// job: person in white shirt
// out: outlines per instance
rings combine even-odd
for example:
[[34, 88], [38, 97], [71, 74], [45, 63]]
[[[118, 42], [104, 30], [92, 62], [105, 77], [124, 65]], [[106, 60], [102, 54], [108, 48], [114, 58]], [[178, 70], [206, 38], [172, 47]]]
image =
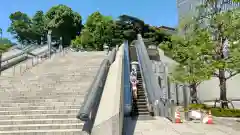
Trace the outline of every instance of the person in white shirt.
[[132, 87], [134, 99], [137, 99], [137, 85], [138, 83], [136, 71], [133, 69], [130, 76], [130, 79]]

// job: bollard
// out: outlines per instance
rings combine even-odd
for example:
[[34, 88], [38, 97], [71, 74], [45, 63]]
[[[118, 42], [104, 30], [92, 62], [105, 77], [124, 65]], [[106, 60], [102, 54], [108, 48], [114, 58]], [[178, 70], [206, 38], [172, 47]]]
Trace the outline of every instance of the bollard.
[[13, 67], [13, 76], [15, 76], [15, 64]]
[[171, 100], [170, 103], [170, 108], [171, 106], [170, 112], [171, 110], [171, 116], [172, 122], [175, 122], [175, 118], [176, 106], [174, 104], [174, 100]]

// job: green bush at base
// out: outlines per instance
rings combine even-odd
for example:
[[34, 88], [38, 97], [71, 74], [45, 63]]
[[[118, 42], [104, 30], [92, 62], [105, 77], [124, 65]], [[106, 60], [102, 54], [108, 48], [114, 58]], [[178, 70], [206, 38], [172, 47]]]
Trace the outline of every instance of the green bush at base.
[[207, 106], [208, 105], [202, 104], [190, 104], [189, 107], [190, 110], [199, 109], [204, 110], [206, 111], [211, 110], [212, 115], [218, 117], [240, 117], [240, 109], [225, 109], [217, 107], [216, 108]]

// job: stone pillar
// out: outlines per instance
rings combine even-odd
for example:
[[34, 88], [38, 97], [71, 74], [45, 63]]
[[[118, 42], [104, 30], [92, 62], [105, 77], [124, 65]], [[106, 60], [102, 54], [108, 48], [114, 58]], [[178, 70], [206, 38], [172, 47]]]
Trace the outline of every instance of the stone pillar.
[[48, 51], [49, 49], [48, 55], [50, 59], [51, 55], [51, 38], [52, 30], [49, 30], [48, 33], [47, 37], [48, 41]]
[[107, 56], [109, 52], [109, 47], [106, 43], [105, 45], [104, 43], [103, 48], [106, 53]]
[[43, 37], [41, 37], [41, 41], [40, 45], [43, 45], [44, 44], [43, 39]]
[[64, 38], [60, 37], [60, 41], [59, 50], [61, 53], [63, 50], [63, 39]]

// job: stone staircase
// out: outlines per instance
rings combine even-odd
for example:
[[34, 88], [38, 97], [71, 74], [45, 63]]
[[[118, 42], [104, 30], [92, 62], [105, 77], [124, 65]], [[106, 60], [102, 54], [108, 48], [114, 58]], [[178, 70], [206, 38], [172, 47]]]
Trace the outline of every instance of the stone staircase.
[[104, 52], [70, 52], [64, 55], [56, 54], [55, 56], [32, 68], [23, 74], [18, 74], [14, 76], [7, 74], [4, 76], [0, 76], [0, 129], [0, 135], [67, 135], [80, 134], [83, 123], [79, 120], [76, 117], [88, 88], [93, 80], [101, 62], [105, 56]]

